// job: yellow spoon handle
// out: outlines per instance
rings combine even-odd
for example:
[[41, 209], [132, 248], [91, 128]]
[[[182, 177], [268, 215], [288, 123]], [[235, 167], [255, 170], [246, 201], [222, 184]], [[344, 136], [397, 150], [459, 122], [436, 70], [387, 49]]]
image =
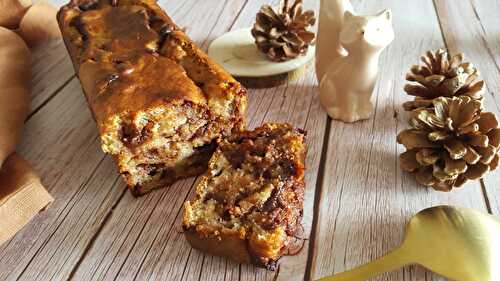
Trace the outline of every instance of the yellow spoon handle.
[[406, 257], [401, 249], [398, 249], [380, 258], [369, 263], [348, 271], [337, 274], [329, 277], [324, 277], [316, 281], [359, 281], [366, 280], [377, 275], [397, 269], [406, 265], [410, 263]]

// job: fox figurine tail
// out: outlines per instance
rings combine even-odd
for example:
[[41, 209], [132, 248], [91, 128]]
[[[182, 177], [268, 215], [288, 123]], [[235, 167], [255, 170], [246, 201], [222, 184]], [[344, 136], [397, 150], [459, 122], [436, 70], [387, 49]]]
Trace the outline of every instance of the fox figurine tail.
[[365, 16], [355, 15], [349, 11], [345, 12], [343, 23], [339, 38], [341, 44], [347, 51], [347, 56], [335, 58], [327, 69], [320, 82], [320, 99], [323, 106], [331, 118], [349, 123], [370, 118], [373, 108], [371, 97], [378, 74], [378, 65], [380, 54], [394, 39], [394, 32], [392, 26], [392, 15], [390, 10], [385, 10], [375, 15]]

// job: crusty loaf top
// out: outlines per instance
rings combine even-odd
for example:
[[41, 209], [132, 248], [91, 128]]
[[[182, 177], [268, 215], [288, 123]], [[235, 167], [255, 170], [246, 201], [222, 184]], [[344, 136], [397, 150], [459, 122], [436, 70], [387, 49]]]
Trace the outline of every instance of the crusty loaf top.
[[59, 10], [58, 20], [66, 44], [72, 58], [73, 63], [95, 118], [99, 125], [116, 115], [144, 110], [171, 101], [180, 101], [202, 106], [211, 106], [210, 99], [231, 100], [238, 96], [244, 95], [244, 90], [237, 81], [208, 58], [172, 21], [153, 0], [74, 0]]

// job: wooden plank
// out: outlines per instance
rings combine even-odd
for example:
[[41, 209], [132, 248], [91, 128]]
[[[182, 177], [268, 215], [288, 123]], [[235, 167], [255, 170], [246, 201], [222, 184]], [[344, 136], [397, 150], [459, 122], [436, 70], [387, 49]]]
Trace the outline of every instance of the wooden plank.
[[314, 201], [318, 174], [326, 124], [326, 115], [320, 107], [317, 92], [314, 72], [312, 68], [307, 74], [296, 82], [276, 89], [274, 93], [268, 91], [263, 93], [262, 100], [267, 96], [272, 96], [272, 101], [266, 103], [264, 108], [260, 107], [258, 118], [262, 122], [288, 122], [294, 124], [299, 127], [305, 128], [308, 132], [307, 142], [308, 146], [308, 156], [306, 162], [308, 169], [306, 175], [306, 188], [303, 223], [305, 231], [305, 237], [307, 240], [301, 252], [297, 256], [283, 257], [279, 270], [279, 274], [275, 277], [273, 273], [250, 266], [246, 265], [242, 266], [242, 271], [241, 280], [303, 280], [308, 259], [309, 247], [309, 240], [314, 214]]
[[[312, 67], [303, 78], [295, 83], [290, 83], [275, 90], [271, 89], [255, 92], [255, 97], [263, 103], [259, 104], [258, 115], [250, 122], [250, 126], [254, 127], [264, 122], [274, 121], [289, 122], [297, 126], [305, 128], [308, 132], [307, 142], [308, 150], [306, 180], [306, 188], [303, 223], [305, 231], [305, 238], [309, 239], [314, 215], [314, 200], [319, 163], [326, 124], [326, 115], [319, 108], [319, 101], [316, 94], [316, 83]], [[283, 258], [279, 270], [279, 275], [275, 276], [269, 272], [246, 265], [241, 268], [241, 280], [303, 280], [308, 261], [309, 245], [309, 240], [307, 240], [301, 252], [296, 256]], [[246, 10], [248, 14], [243, 15], [237, 24], [241, 28], [253, 24], [255, 13], [263, 3], [255, 1], [252, 8]], [[304, 7], [318, 11], [319, 7], [319, 1], [304, 1]], [[309, 114], [304, 118], [303, 112]], [[277, 5], [276, 0], [272, 5]], [[266, 97], [272, 97], [271, 101]]]
[[[134, 278], [141, 280], [239, 280], [240, 275], [242, 280], [272, 280], [276, 274], [245, 265], [240, 266], [228, 260], [207, 255], [191, 249], [178, 229], [181, 221], [182, 200], [193, 196], [193, 190], [189, 191], [193, 181], [187, 180], [180, 183], [181, 187], [174, 186], [175, 193], [181, 200], [165, 195], [168, 191], [160, 190], [150, 196], [157, 198], [161, 195], [163, 199], [153, 199], [155, 204], [149, 203], [140, 212], [130, 211], [130, 205], [135, 206], [136, 202], [120, 202], [110, 220], [87, 254], [81, 265], [75, 272], [75, 279], [95, 278], [100, 280], [117, 278], [126, 280]], [[313, 206], [316, 175], [323, 138], [326, 116], [319, 109], [319, 104], [314, 91], [314, 77], [311, 71], [298, 81], [275, 89], [251, 90], [249, 96], [249, 105], [248, 114], [250, 127], [255, 127], [265, 121], [288, 121], [309, 130], [309, 171], [307, 175], [308, 186], [304, 221], [306, 225], [306, 233], [310, 231], [313, 214]], [[279, 275], [280, 280], [302, 280], [305, 272], [308, 251], [306, 246], [299, 256], [285, 259]], [[249, 1], [232, 28], [248, 27], [254, 21], [255, 13], [262, 3], [268, 2], [267, 1]], [[209, 35], [211, 40], [226, 31], [233, 22], [225, 22], [231, 19], [228, 14], [236, 16], [238, 11], [227, 8], [219, 18], [223, 20]], [[128, 219], [126, 223], [136, 230], [117, 236], [109, 233], [114, 229], [123, 225], [124, 221], [118, 218], [126, 214], [135, 218], [139, 217], [139, 213], [150, 213], [148, 220], [136, 219]], [[188, 28], [191, 37], [198, 38], [207, 32], [202, 29], [203, 24], [198, 23]], [[216, 13], [220, 6], [208, 2], [212, 13]], [[190, 10], [191, 15], [184, 20], [196, 18], [197, 10]], [[202, 5], [195, 8], [205, 12], [206, 7]], [[164, 205], [170, 202], [168, 210]], [[205, 48], [208, 44], [202, 44]]]
[[[435, 5], [444, 34], [444, 38], [450, 51], [454, 53], [459, 52], [464, 52], [467, 60], [471, 61], [480, 70], [482, 78], [485, 80], [487, 88], [485, 92], [485, 110], [496, 113], [500, 119], [500, 82], [498, 78], [500, 71], [499, 67], [500, 59], [500, 39], [497, 34], [500, 34], [500, 20], [498, 16], [500, 12], [500, 2], [493, 0], [469, 1], [459, 1], [455, 4], [448, 1], [435, 0]], [[490, 173], [482, 180], [491, 212], [495, 214], [500, 214], [500, 169]]]
[[[62, 48], [61, 41], [48, 42], [49, 47], [53, 47], [52, 51], [43, 48], [35, 52], [34, 75], [34, 104], [44, 104], [42, 96], [51, 100], [39, 108], [27, 122], [24, 139], [19, 151], [37, 168], [45, 185], [56, 200], [51, 206], [28, 225], [12, 239], [0, 247], [0, 280], [26, 279], [31, 280], [67, 279], [97, 234], [126, 189], [117, 174], [115, 166], [110, 159], [105, 158], [99, 147], [100, 143], [95, 124], [88, 109], [77, 78], [72, 80], [60, 90], [53, 86], [60, 83], [62, 75], [66, 71], [58, 72], [67, 68], [67, 55], [58, 63], [56, 58], [61, 57], [54, 52], [68, 53]], [[173, 11], [186, 4], [177, 2], [170, 4]]]
[[33, 56], [32, 81], [32, 92], [30, 108], [30, 116], [39, 109], [50, 99], [54, 97], [59, 91], [75, 77], [75, 75], [72, 64], [63, 42], [62, 39], [55, 39], [36, 47], [32, 50]]
[[[470, 3], [473, 10], [473, 14], [477, 20], [475, 25], [479, 24], [479, 26], [483, 32], [481, 34], [484, 39], [484, 46], [487, 52], [493, 59], [492, 63], [495, 63], [496, 68], [499, 69], [500, 61], [500, 54], [498, 51], [500, 48], [500, 37], [497, 36], [500, 32], [500, 20], [498, 16], [500, 9], [500, 1], [490, 0], [481, 1], [475, 0], [469, 0]], [[466, 2], [461, 4], [464, 5], [467, 1], [463, 1]]]
[[[306, 189], [303, 221], [305, 232], [305, 237], [309, 239], [314, 213], [314, 203], [316, 184], [326, 124], [326, 115], [320, 108], [316, 92], [316, 82], [312, 66], [305, 75], [297, 81], [274, 89], [266, 89], [252, 92], [251, 98], [260, 102], [257, 106], [256, 113], [249, 123], [249, 127], [255, 127], [264, 122], [289, 122], [308, 131], [308, 156], [306, 162], [308, 169], [306, 175]], [[303, 280], [308, 260], [309, 244], [308, 240], [300, 253], [296, 256], [283, 258], [276, 280]], [[235, 25], [235, 28], [242, 28], [253, 24], [256, 12], [262, 4], [271, 2], [267, 1], [250, 1]], [[275, 275], [271, 272], [243, 264], [241, 268], [241, 280], [275, 280]], [[304, 7], [319, 11], [319, 1], [304, 1]], [[278, 5], [279, 1], [273, 1], [271, 5]]]
[[[382, 55], [380, 65], [380, 78], [374, 94], [376, 109], [372, 119], [354, 124], [348, 124], [332, 121], [328, 142], [325, 171], [318, 209], [318, 222], [315, 232], [315, 241], [311, 275], [312, 280], [346, 270], [375, 259], [401, 244], [405, 225], [413, 214], [424, 208], [445, 203], [473, 207], [480, 210], [486, 210], [479, 183], [471, 183], [463, 188], [450, 193], [441, 193], [419, 186], [411, 175], [402, 172], [399, 167], [398, 154], [403, 152], [403, 148], [396, 144], [396, 136], [399, 131], [407, 127], [407, 117], [400, 104], [411, 98], [403, 93], [404, 75], [426, 50], [441, 47], [443, 43], [432, 1], [408, 1], [385, 0], [381, 1], [355, 1], [355, 8], [359, 11], [372, 13], [384, 7], [389, 7], [393, 10], [396, 39]], [[386, 275], [375, 280], [436, 280], [437, 277], [419, 267], [409, 267]]]
[[69, 263], [76, 263], [90, 241], [98, 230], [106, 215], [122, 193], [123, 187], [103, 189], [101, 185], [114, 186], [117, 178], [114, 166], [109, 159], [105, 159], [100, 150], [94, 123], [87, 108], [85, 99], [81, 93], [78, 81], [74, 80], [46, 106], [36, 113], [32, 119], [27, 122], [26, 131], [20, 151], [38, 170], [44, 184], [55, 198], [54, 203], [21, 231], [8, 243], [4, 244], [0, 249], [0, 280], [30, 279], [37, 280], [39, 276], [43, 280], [68, 276], [71, 269], [64, 266]]

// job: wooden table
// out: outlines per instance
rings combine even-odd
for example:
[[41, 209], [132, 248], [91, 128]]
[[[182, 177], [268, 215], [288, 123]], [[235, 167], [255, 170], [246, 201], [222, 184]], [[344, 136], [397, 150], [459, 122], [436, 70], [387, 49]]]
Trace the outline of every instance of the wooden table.
[[[330, 120], [320, 106], [313, 68], [298, 80], [276, 88], [249, 91], [248, 121], [251, 128], [267, 121], [287, 121], [307, 130], [309, 148], [304, 223], [309, 240], [299, 255], [282, 259], [279, 271], [271, 272], [204, 254], [190, 248], [181, 233], [180, 226], [183, 202], [192, 196], [196, 178], [184, 180], [169, 188], [157, 191], [136, 200], [128, 192], [111, 159], [101, 152], [96, 128], [62, 42], [58, 40], [37, 49], [34, 56], [33, 100], [20, 153], [33, 163], [56, 201], [13, 238], [0, 247], [0, 280], [242, 280], [309, 280], [351, 268], [378, 257], [400, 244], [406, 223], [411, 215], [424, 208], [441, 204], [456, 204], [500, 215], [500, 172], [493, 172], [486, 178], [449, 193], [441, 193], [418, 186], [411, 175], [401, 172], [397, 156], [403, 149], [395, 140], [397, 133], [407, 126], [407, 117], [401, 107], [402, 102], [411, 99], [403, 93], [404, 75], [426, 50], [446, 47], [452, 52], [462, 51], [479, 68], [488, 87], [486, 93], [486, 109], [499, 113], [500, 15], [500, 2], [495, 0], [426, 0], [412, 1], [390, 0], [366, 1], [355, 0], [353, 4], [360, 12], [374, 12], [387, 6], [393, 9], [396, 39], [382, 55], [380, 78], [374, 93], [375, 115], [369, 120], [353, 124], [346, 124]], [[250, 26], [259, 7], [270, 0], [167, 0], [160, 3], [204, 50], [214, 38], [227, 31]], [[416, 265], [383, 276], [380, 280], [436, 280], [440, 279]], [[306, 7], [319, 9], [319, 0], [305, 0]]]

